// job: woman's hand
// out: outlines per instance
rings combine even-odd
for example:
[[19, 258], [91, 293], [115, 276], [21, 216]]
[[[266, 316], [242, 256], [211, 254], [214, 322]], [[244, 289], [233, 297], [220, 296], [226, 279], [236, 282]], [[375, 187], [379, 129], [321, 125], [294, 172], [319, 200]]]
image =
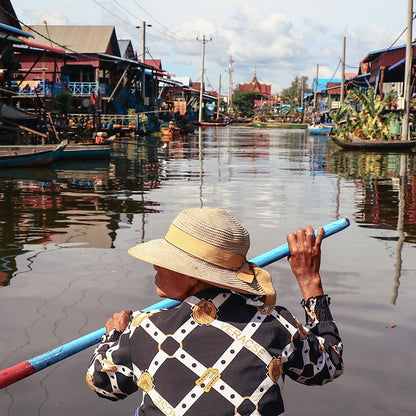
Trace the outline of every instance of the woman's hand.
[[323, 291], [319, 272], [321, 256], [321, 244], [324, 233], [324, 229], [319, 227], [316, 238], [314, 236], [314, 230], [310, 225], [303, 229], [301, 228], [297, 230], [296, 234], [292, 233], [287, 236], [290, 253], [288, 260], [292, 270], [297, 280], [305, 301], [312, 297], [322, 295]]
[[112, 317], [108, 319], [105, 325], [107, 334], [113, 329], [116, 329], [116, 331], [123, 332], [126, 328], [130, 320], [130, 315], [132, 314], [132, 310], [126, 310], [116, 313], [114, 313]]

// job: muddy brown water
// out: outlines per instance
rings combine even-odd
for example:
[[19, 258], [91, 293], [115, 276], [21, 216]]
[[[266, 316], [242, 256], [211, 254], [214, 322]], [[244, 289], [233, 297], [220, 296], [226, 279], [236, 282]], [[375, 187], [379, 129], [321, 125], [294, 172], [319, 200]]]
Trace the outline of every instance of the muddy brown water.
[[[332, 311], [344, 341], [345, 373], [334, 382], [322, 387], [305, 387], [287, 379], [284, 394], [287, 415], [416, 415], [416, 324], [414, 308], [416, 288], [416, 154], [347, 152], [341, 150], [327, 138], [308, 136], [304, 130], [260, 130], [247, 127], [229, 126], [202, 130], [181, 140], [159, 146], [153, 138], [116, 141], [110, 161], [91, 163], [56, 164], [46, 169], [0, 171], [0, 329], [0, 369], [5, 368], [38, 355], [104, 326], [106, 318], [116, 311], [127, 308], [139, 309], [159, 301], [154, 291], [152, 267], [128, 256], [127, 249], [138, 242], [161, 237], [176, 214], [186, 207], [221, 207], [229, 210], [251, 233], [250, 259], [284, 243], [288, 233], [307, 225], [316, 227], [344, 217], [351, 219], [350, 227], [324, 241], [321, 271], [325, 291], [332, 298]], [[138, 393], [116, 404], [99, 398], [85, 385], [85, 371], [93, 348], [89, 348], [0, 391], [0, 414], [8, 416], [132, 415], [140, 400]], [[284, 258], [268, 267], [278, 291], [278, 301], [302, 319], [300, 292]]]

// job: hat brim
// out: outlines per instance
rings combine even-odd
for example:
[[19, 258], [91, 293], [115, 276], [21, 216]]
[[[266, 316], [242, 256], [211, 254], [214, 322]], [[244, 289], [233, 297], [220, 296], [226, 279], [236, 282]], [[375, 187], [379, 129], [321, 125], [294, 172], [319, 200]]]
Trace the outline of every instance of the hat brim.
[[242, 293], [263, 296], [265, 293], [255, 278], [251, 284], [245, 282], [237, 278], [237, 271], [232, 270], [220, 267], [193, 256], [173, 245], [164, 239], [155, 239], [132, 247], [127, 251], [131, 256], [151, 264], [158, 266], [198, 279], [216, 286], [230, 289]]

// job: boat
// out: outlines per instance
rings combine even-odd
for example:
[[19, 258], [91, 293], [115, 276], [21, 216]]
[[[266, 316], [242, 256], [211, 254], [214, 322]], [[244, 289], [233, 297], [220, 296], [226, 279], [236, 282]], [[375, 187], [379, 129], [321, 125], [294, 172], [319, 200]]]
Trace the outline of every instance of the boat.
[[360, 139], [354, 136], [350, 136], [350, 141], [341, 140], [333, 135], [331, 135], [331, 138], [336, 144], [344, 149], [351, 150], [358, 150], [381, 151], [395, 151], [402, 152], [409, 151], [416, 146], [416, 140], [378, 140]]
[[253, 122], [249, 124], [253, 127], [258, 128], [271, 128], [290, 129], [306, 129], [308, 125], [304, 123], [278, 122], [269, 122], [253, 121]]
[[65, 140], [58, 145], [46, 148], [42, 146], [0, 146], [0, 168], [26, 167], [39, 166], [43, 166], [53, 163], [63, 152], [67, 145], [67, 141]]
[[193, 123], [197, 126], [206, 127], [213, 127], [224, 126], [228, 125], [228, 122], [218, 122], [212, 121], [214, 122], [204, 121], [200, 121]]
[[332, 127], [331, 125], [319, 124], [311, 124], [307, 126], [308, 133], [312, 135], [328, 135], [331, 133]]
[[58, 162], [63, 160], [66, 161], [89, 160], [106, 159], [110, 157], [111, 153], [111, 146], [108, 144], [91, 144], [75, 144], [67, 145], [63, 152], [62, 152], [57, 160]]
[[162, 134], [162, 140], [171, 140], [179, 137], [181, 133], [181, 128], [176, 125], [174, 121], [170, 121], [168, 126], [166, 127], [162, 127], [160, 130]]

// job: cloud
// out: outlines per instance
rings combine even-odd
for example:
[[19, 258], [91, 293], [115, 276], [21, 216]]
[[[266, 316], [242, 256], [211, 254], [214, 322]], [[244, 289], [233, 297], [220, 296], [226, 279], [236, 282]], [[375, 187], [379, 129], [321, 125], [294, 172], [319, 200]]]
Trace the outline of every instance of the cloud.
[[[369, 52], [389, 47], [406, 24], [405, 19], [399, 16], [396, 5], [390, 1], [380, 0], [376, 9], [371, 3], [360, 0], [352, 0], [346, 8], [340, 0], [318, 0], [314, 2], [302, 0], [291, 2], [276, 0], [263, 2], [260, 7], [253, 7], [251, 2], [244, 0], [212, 0], [208, 2], [191, 2], [187, 0], [177, 0], [174, 6], [165, 0], [141, 2], [134, 0], [106, 0], [59, 2], [52, 0], [38, 0], [31, 2], [24, 0], [13, 0], [19, 18], [29, 24], [42, 24], [44, 19], [50, 24], [97, 24], [115, 25], [118, 38], [131, 39], [135, 49], [141, 49], [141, 31], [135, 27], [145, 20], [154, 25], [146, 31], [146, 45], [152, 57], [162, 59], [162, 64], [165, 69], [180, 76], [190, 76], [194, 81], [200, 77], [201, 57], [201, 43], [195, 39], [204, 35], [213, 41], [206, 44], [205, 68], [209, 77], [217, 81], [219, 73], [227, 72], [230, 55], [234, 59], [233, 78], [235, 82], [249, 82], [252, 78], [255, 65], [260, 82], [272, 82], [274, 92], [287, 87], [296, 76], [308, 76], [311, 83], [319, 63], [319, 75], [330, 79], [338, 68], [336, 79], [340, 77], [340, 64], [343, 36], [347, 37], [346, 62], [351, 67], [358, 67], [359, 63]], [[369, 23], [369, 14], [377, 24]], [[355, 13], [358, 7], [361, 13]]]

